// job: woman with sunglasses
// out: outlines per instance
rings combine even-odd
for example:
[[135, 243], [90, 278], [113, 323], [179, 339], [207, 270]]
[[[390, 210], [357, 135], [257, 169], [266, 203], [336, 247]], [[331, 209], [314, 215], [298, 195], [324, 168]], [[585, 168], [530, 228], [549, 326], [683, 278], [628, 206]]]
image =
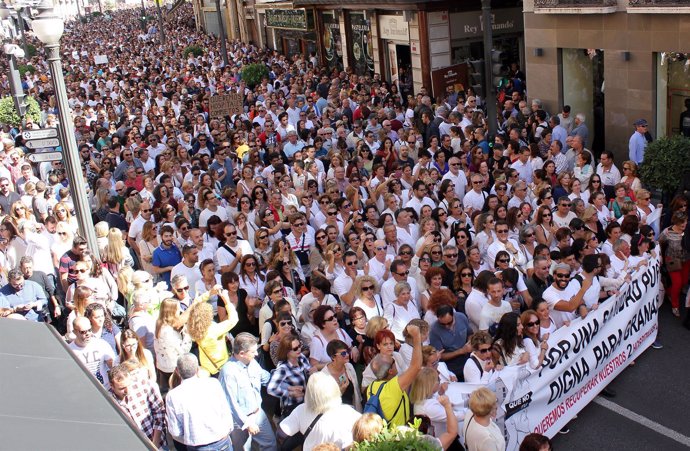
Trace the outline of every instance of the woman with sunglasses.
[[478, 331], [470, 337], [470, 343], [472, 347], [472, 351], [463, 368], [464, 383], [471, 383], [488, 384], [494, 375], [494, 364], [492, 358], [492, 350], [493, 340], [487, 331]]
[[467, 261], [459, 264], [455, 273], [454, 286], [454, 290], [457, 301], [456, 305], [461, 308], [461, 312], [464, 308], [465, 302], [471, 291], [474, 281], [474, 272], [469, 262]]
[[268, 394], [280, 399], [280, 418], [284, 419], [299, 405], [303, 403], [306, 389], [307, 379], [314, 372], [307, 357], [302, 352], [303, 346], [296, 335], [290, 334], [281, 338], [277, 346], [276, 357], [279, 362], [272, 374], [267, 386]]
[[[340, 328], [335, 310], [331, 306], [325, 305], [320, 305], [314, 313], [314, 323], [317, 327], [310, 346], [310, 363], [321, 371], [331, 360], [327, 352], [327, 345], [333, 340], [338, 339], [346, 343], [348, 347], [352, 347], [352, 341], [345, 331]], [[358, 353], [355, 348], [352, 354], [353, 361], [358, 359]]]
[[344, 248], [342, 244], [336, 242], [328, 245], [326, 253], [326, 262], [325, 275], [328, 280], [334, 280], [345, 273], [345, 265], [343, 260], [344, 252]]
[[535, 236], [536, 240], [539, 244], [543, 244], [550, 247], [554, 244], [554, 236], [557, 229], [554, 225], [552, 221], [553, 214], [550, 207], [545, 206], [541, 206], [537, 211], [534, 223], [535, 225]]
[[355, 300], [352, 306], [360, 308], [365, 314], [367, 319], [376, 316], [383, 316], [384, 311], [381, 298], [377, 293], [378, 289], [378, 284], [375, 278], [371, 276], [366, 275], [358, 277], [355, 283]]
[[130, 329], [125, 329], [121, 335], [121, 350], [114, 363], [115, 365], [132, 360], [140, 367], [137, 373], [139, 379], [154, 382], [156, 381], [156, 372], [153, 355], [149, 350], [144, 347], [140, 339], [134, 330]]
[[529, 365], [531, 369], [535, 370], [541, 367], [544, 359], [549, 347], [547, 342], [550, 335], [549, 333], [541, 334], [540, 320], [536, 311], [530, 309], [523, 312], [520, 317], [524, 332], [523, 345], [529, 356]]
[[328, 343], [326, 350], [329, 356], [331, 356], [331, 362], [326, 365], [321, 371], [335, 379], [340, 389], [342, 401], [345, 404], [351, 405], [357, 412], [362, 412], [362, 393], [359, 389], [359, 384], [357, 374], [353, 365], [350, 361], [350, 347], [338, 338]]
[[489, 246], [497, 239], [495, 231], [495, 221], [493, 215], [489, 213], [482, 213], [475, 218], [475, 230], [476, 234], [474, 240], [474, 242], [480, 250], [482, 257], [485, 257]]
[[586, 189], [582, 192], [581, 196], [580, 196], [585, 203], [589, 203], [591, 197], [595, 192], [603, 191], [603, 187], [601, 179], [599, 175], [595, 173], [590, 177], [589, 181], [586, 185]]

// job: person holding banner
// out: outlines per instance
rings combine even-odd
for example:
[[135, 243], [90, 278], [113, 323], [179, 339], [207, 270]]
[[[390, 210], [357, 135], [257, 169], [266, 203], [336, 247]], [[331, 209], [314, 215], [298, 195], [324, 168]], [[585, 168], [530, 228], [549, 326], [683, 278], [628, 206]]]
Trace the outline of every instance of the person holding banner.
[[505, 439], [501, 430], [495, 422], [498, 406], [497, 398], [495, 394], [487, 388], [481, 388], [476, 390], [470, 395], [469, 404], [470, 409], [467, 413], [464, 422], [464, 427], [465, 447], [467, 451], [504, 451], [506, 447]]
[[467, 360], [463, 369], [464, 379], [466, 383], [477, 383], [488, 384], [493, 373], [494, 366], [491, 354], [493, 340], [487, 331], [479, 331], [471, 336], [470, 341], [472, 348], [472, 352]]
[[551, 315], [559, 328], [575, 319], [575, 311], [586, 311], [586, 307], [583, 300], [585, 294], [592, 284], [591, 278], [587, 277], [583, 278], [581, 285], [575, 292], [575, 285], [569, 285], [571, 268], [566, 263], [560, 263], [554, 267], [554, 281], [552, 285], [543, 292], [543, 299], [548, 303]]
[[683, 236], [688, 224], [688, 216], [683, 212], [679, 211], [674, 213], [671, 219], [671, 226], [662, 231], [659, 238], [659, 242], [662, 250], [663, 260], [671, 280], [671, 285], [668, 290], [671, 301], [673, 315], [680, 318], [680, 297], [682, 288], [686, 285], [690, 276], [690, 252], [682, 246]]
[[523, 344], [529, 355], [529, 365], [531, 369], [535, 370], [541, 367], [548, 348], [548, 343], [549, 333], [541, 334], [540, 321], [535, 311], [530, 309], [522, 313], [520, 317], [523, 327]]

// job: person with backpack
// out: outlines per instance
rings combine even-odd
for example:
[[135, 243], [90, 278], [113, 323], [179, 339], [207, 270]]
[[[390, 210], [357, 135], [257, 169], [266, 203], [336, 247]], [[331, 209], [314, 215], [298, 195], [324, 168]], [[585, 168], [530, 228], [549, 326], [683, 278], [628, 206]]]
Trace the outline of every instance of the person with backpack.
[[388, 355], [379, 354], [372, 359], [371, 366], [376, 378], [369, 386], [366, 393], [368, 399], [363, 410], [364, 413], [376, 413], [393, 426], [403, 426], [409, 421], [411, 413], [409, 397], [407, 393], [422, 367], [422, 350], [421, 333], [417, 325], [407, 325], [407, 331], [413, 342], [412, 358], [409, 367], [402, 373], [398, 373], [398, 369], [392, 357]]

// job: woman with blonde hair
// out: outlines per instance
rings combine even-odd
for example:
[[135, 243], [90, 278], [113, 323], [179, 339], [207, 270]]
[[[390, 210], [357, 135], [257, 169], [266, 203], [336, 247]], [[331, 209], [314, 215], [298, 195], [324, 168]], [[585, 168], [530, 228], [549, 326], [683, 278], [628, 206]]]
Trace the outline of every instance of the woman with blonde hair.
[[638, 168], [637, 164], [634, 162], [629, 160], [623, 162], [622, 170], [623, 176], [619, 182], [626, 185], [628, 193], [629, 192], [635, 193], [642, 188], [642, 184], [637, 174]]
[[86, 307], [94, 301], [91, 298], [93, 294], [93, 290], [91, 288], [84, 286], [79, 286], [74, 290], [74, 294], [70, 302], [66, 302], [66, 306], [72, 310], [68, 316], [67, 321], [67, 333], [66, 335], [68, 339], [74, 339], [73, 326], [74, 318], [85, 316]]
[[[317, 444], [329, 442], [335, 443], [339, 448], [348, 448], [352, 443], [352, 431], [354, 425], [361, 415], [353, 407], [343, 403], [341, 397], [341, 390], [334, 378], [324, 372], [316, 372], [308, 379], [304, 403], [297, 406], [288, 417], [281, 421], [278, 427], [278, 435], [293, 436], [299, 432], [303, 434], [310, 428], [310, 433], [305, 437], [302, 446], [305, 451], [311, 451]], [[315, 423], [315, 418], [321, 416]], [[314, 423], [313, 427], [309, 426]]]
[[121, 334], [121, 350], [119, 355], [116, 360], [115, 364], [123, 363], [130, 360], [134, 360], [138, 362], [141, 367], [141, 372], [140, 377], [144, 380], [148, 380], [152, 382], [156, 380], [156, 374], [153, 355], [149, 350], [144, 347], [140, 339], [135, 331], [131, 329], [125, 329]]
[[423, 367], [413, 382], [410, 393], [410, 401], [414, 406], [414, 416], [427, 416], [433, 427], [433, 432], [432, 436], [440, 439], [447, 435], [449, 440], [447, 447], [444, 442], [444, 449], [447, 449], [457, 437], [459, 426], [448, 397], [444, 395], [445, 389], [445, 384], [441, 384], [439, 378], [439, 373], [433, 368], [427, 367]]
[[64, 254], [72, 248], [74, 236], [73, 232], [69, 225], [63, 222], [58, 222], [55, 229], [56, 231], [55, 238], [51, 247], [51, 252], [55, 268], [59, 268], [59, 261]]
[[28, 208], [24, 204], [21, 200], [14, 202], [11, 206], [9, 214], [9, 218], [17, 227], [21, 221], [27, 220], [35, 222], [34, 216]]
[[366, 315], [367, 318], [382, 317], [384, 313], [382, 301], [380, 296], [378, 293], [378, 285], [376, 279], [368, 275], [356, 277], [355, 286], [355, 300], [351, 307], [358, 307], [362, 309]]
[[53, 211], [54, 215], [59, 222], [64, 222], [69, 225], [70, 229], [73, 234], [77, 233], [78, 227], [77, 218], [71, 215], [71, 210], [68, 204], [64, 202], [59, 202], [54, 206]]
[[153, 271], [152, 260], [152, 253], [160, 244], [156, 230], [156, 224], [150, 221], [148, 221], [143, 224], [141, 239], [137, 242], [140, 252], [140, 258], [142, 269], [152, 275], [152, 277], [157, 278], [157, 274]]
[[213, 317], [213, 307], [209, 304], [205, 302], [198, 302], [193, 304], [189, 310], [189, 318], [187, 324], [187, 328], [192, 339], [197, 343], [199, 350], [200, 366], [210, 373], [213, 376], [217, 375], [221, 368], [227, 361], [229, 357], [227, 346], [225, 341], [227, 333], [238, 323], [238, 315], [234, 306], [230, 301], [225, 302], [228, 319], [219, 323], [214, 322]]
[[108, 223], [104, 221], [101, 221], [95, 224], [95, 229], [99, 254], [100, 255], [105, 255], [105, 247], [107, 246], [108, 242], [109, 227]]
[[484, 387], [474, 391], [470, 396], [469, 403], [469, 409], [466, 414], [463, 427], [465, 440], [467, 451], [500, 450], [504, 450], [506, 447], [505, 439], [501, 430], [495, 422], [496, 415], [498, 407], [497, 396], [490, 390]]
[[107, 264], [109, 269], [112, 274], [117, 274], [120, 269], [125, 266], [134, 267], [134, 262], [129, 250], [125, 245], [122, 232], [119, 228], [110, 228], [108, 235], [108, 243], [105, 248], [103, 254], [103, 262]]
[[169, 379], [176, 367], [178, 357], [186, 353], [191, 349], [192, 341], [191, 336], [185, 331], [185, 323], [188, 318], [188, 314], [184, 313], [180, 314], [179, 302], [175, 299], [169, 298], [162, 301], [154, 335], [154, 347], [156, 358], [155, 364], [156, 366], [159, 387], [163, 393], [167, 392]]

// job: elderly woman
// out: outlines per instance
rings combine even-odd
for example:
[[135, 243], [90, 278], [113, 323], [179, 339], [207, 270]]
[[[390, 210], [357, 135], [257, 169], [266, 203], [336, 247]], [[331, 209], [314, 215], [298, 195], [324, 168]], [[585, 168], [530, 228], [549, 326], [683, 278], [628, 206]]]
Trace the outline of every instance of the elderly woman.
[[307, 308], [317, 301], [319, 305], [328, 305], [336, 309], [340, 304], [339, 300], [331, 293], [331, 283], [326, 278], [319, 276], [314, 276], [311, 281], [310, 292], [303, 296], [297, 308], [297, 319], [301, 322], [306, 322], [305, 314], [307, 314]]
[[404, 341], [403, 330], [412, 319], [420, 319], [419, 308], [412, 299], [411, 294], [411, 286], [406, 282], [399, 282], [395, 285], [394, 292], [396, 300], [384, 308], [384, 316], [389, 322], [391, 330], [397, 340]]
[[340, 389], [343, 403], [353, 406], [357, 411], [362, 412], [362, 395], [359, 386], [358, 378], [354, 367], [350, 361], [350, 349], [348, 345], [340, 340], [332, 340], [327, 347], [327, 352], [331, 357], [332, 361], [323, 368], [322, 372], [330, 375], [336, 380]]
[[193, 304], [189, 310], [189, 319], [187, 325], [190, 336], [197, 344], [199, 349], [200, 365], [214, 377], [229, 358], [225, 340], [228, 332], [233, 328], [238, 321], [238, 315], [233, 305], [228, 301], [226, 304], [228, 319], [219, 323], [214, 322], [213, 317], [213, 309], [211, 305], [205, 302], [198, 302]]
[[[352, 345], [352, 341], [345, 331], [339, 327], [335, 311], [332, 307], [325, 305], [320, 305], [314, 313], [314, 323], [317, 327], [310, 346], [310, 363], [315, 366], [320, 370], [329, 363], [331, 359], [327, 352], [327, 346], [330, 341], [338, 339], [346, 343], [348, 347]], [[358, 353], [355, 348], [352, 355], [353, 360], [358, 360]]]
[[470, 395], [469, 404], [470, 409], [467, 412], [464, 420], [463, 429], [467, 451], [505, 450], [506, 446], [505, 439], [502, 431], [495, 422], [496, 415], [498, 407], [497, 397], [492, 391], [487, 388], [481, 388], [476, 390]]
[[342, 403], [340, 386], [330, 375], [318, 372], [310, 377], [307, 386], [304, 403], [296, 407], [291, 414], [280, 423], [278, 430], [278, 436], [293, 436], [299, 432], [306, 435], [301, 447], [305, 451], [311, 451], [317, 444], [329, 442], [333, 443], [339, 448], [346, 448], [353, 443], [352, 432], [354, 424], [362, 415], [350, 406]]

